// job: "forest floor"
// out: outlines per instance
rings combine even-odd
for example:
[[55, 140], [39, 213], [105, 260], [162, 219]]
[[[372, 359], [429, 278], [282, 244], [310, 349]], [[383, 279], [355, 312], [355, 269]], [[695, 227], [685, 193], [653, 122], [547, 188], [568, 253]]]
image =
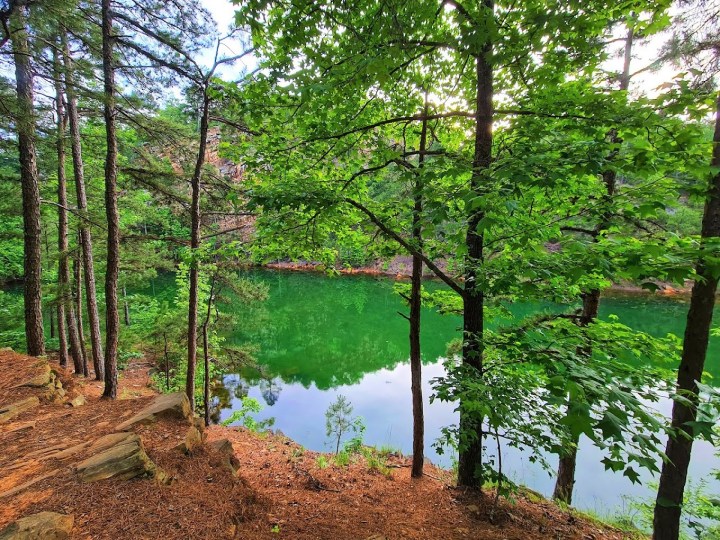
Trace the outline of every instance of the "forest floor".
[[[17, 386], [36, 375], [38, 360], [3, 349], [0, 353], [0, 407], [37, 394], [41, 404], [0, 425], [0, 530], [15, 519], [45, 510], [74, 515], [73, 538], [169, 539], [272, 539], [393, 540], [397, 539], [558, 540], [617, 540], [635, 537], [588, 519], [531, 494], [517, 496], [512, 503], [501, 498], [494, 512], [494, 495], [461, 490], [451, 485], [449, 472], [428, 465], [425, 478], [411, 480], [408, 457], [388, 455], [380, 469], [360, 455], [347, 466], [333, 465], [332, 456], [309, 451], [280, 434], [259, 434], [243, 429], [214, 426], [207, 429], [208, 442], [229, 439], [239, 464], [238, 477], [220, 465], [209, 443], [187, 456], [176, 449], [187, 429], [187, 421], [165, 420], [135, 428], [151, 460], [173, 480], [168, 486], [146, 478], [126, 481], [110, 479], [92, 483], [80, 483], [72, 465], [84, 456], [86, 444], [114, 431], [114, 426], [146, 407], [156, 395], [148, 386], [148, 365], [137, 361], [121, 373], [119, 399], [115, 402], [101, 399], [102, 383], [88, 379], [79, 379], [53, 365], [67, 395], [49, 402], [37, 389]], [[66, 402], [81, 393], [86, 397], [86, 405], [71, 408]]]

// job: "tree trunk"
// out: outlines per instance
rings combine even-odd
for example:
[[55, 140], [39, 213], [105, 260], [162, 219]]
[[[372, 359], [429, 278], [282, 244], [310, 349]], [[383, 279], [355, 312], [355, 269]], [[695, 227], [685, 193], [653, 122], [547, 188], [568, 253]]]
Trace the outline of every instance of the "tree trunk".
[[[570, 505], [572, 501], [572, 496], [575, 483], [575, 475], [579, 437], [572, 437], [571, 445], [566, 454], [560, 456], [556, 482], [553, 498]], [[578, 324], [583, 327], [587, 326], [598, 317], [601, 294], [600, 289], [593, 289], [582, 295], [582, 313]], [[625, 41], [623, 70], [620, 77], [619, 90], [628, 91], [631, 77], [630, 69], [634, 36], [634, 27], [629, 27]], [[605, 196], [607, 204], [611, 203], [616, 191], [617, 174], [614, 170], [608, 169], [601, 174], [605, 185]], [[599, 234], [610, 226], [613, 213], [608, 206], [596, 228], [593, 242], [597, 242]], [[617, 144], [622, 142], [615, 129], [611, 129], [608, 135], [612, 143]], [[617, 154], [617, 150], [613, 150], [607, 159], [612, 160]], [[589, 349], [582, 353], [588, 355], [593, 352]]]
[[[411, 384], [413, 419], [413, 455], [411, 477], [417, 478], [423, 476], [424, 452], [424, 416], [422, 390], [422, 371], [420, 338], [421, 332], [421, 302], [423, 260], [418, 254], [413, 254], [410, 302], [409, 329]], [[420, 139], [418, 171], [413, 187], [414, 204], [412, 220], [412, 238], [418, 251], [422, 251], [422, 230], [421, 219], [423, 208], [423, 184], [422, 171], [427, 143], [427, 120], [423, 119]], [[428, 114], [427, 96], [425, 97], [424, 116]]]
[[209, 386], [210, 388], [209, 379], [209, 363], [208, 340], [208, 334], [207, 321], [202, 325], [203, 344], [204, 366], [205, 373], [204, 374], [204, 390], [203, 394], [204, 416], [205, 427], [210, 426], [210, 413], [209, 409], [210, 395]]
[[127, 296], [126, 287], [127, 286], [123, 285], [122, 290], [124, 306], [124, 322], [126, 326], [130, 326], [130, 315], [129, 304], [127, 300]]
[[106, 132], [105, 196], [107, 223], [107, 257], [105, 287], [106, 305], [106, 344], [104, 374], [105, 385], [103, 398], [115, 399], [117, 395], [117, 361], [119, 330], [118, 296], [117, 292], [119, 269], [120, 233], [117, 194], [117, 153], [115, 91], [115, 80], [113, 50], [114, 41], [111, 0], [102, 0], [102, 50], [104, 89], [104, 116]]
[[[571, 444], [566, 453], [560, 456], [556, 482], [553, 495], [554, 500], [558, 500], [570, 505], [572, 501], [573, 490], [575, 483], [575, 476], [577, 457], [577, 446], [579, 442], [579, 436], [573, 436], [571, 440]], [[583, 327], [587, 326], [598, 317], [601, 294], [600, 289], [594, 289], [582, 295], [582, 312], [578, 324]], [[592, 354], [591, 349], [586, 349], [578, 352], [580, 354], [588, 355]], [[569, 402], [568, 409], [573, 405]]]
[[209, 117], [209, 101], [206, 85], [203, 89], [203, 103], [200, 123], [199, 146], [196, 163], [191, 181], [192, 192], [191, 215], [191, 247], [189, 303], [188, 314], [188, 360], [186, 384], [186, 393], [194, 411], [196, 357], [197, 353], [198, 292], [199, 265], [198, 256], [198, 249], [200, 245], [200, 182], [205, 158]]
[[[677, 391], [690, 399], [690, 406], [675, 400], [672, 412], [672, 427], [680, 432], [677, 437], [668, 439], [666, 450], [668, 461], [663, 463], [653, 521], [653, 540], [677, 540], [679, 534], [680, 518], [688, 469], [690, 461], [693, 442], [693, 430], [684, 426], [696, 420], [698, 397], [697, 383], [701, 380], [705, 362], [718, 282], [718, 277], [706, 265], [705, 261], [701, 256], [696, 267], [697, 277], [692, 290], [677, 381]], [[708, 196], [704, 209], [701, 234], [702, 239], [720, 238], [720, 172], [711, 179]], [[720, 167], [720, 92], [717, 98], [712, 164], [714, 168]]]
[[66, 310], [66, 321], [68, 329], [68, 336], [71, 356], [73, 361], [75, 375], [84, 375], [84, 365], [86, 365], [82, 352], [83, 348], [79, 337], [76, 313], [75, 307], [71, 303]]
[[68, 305], [68, 294], [70, 282], [70, 276], [68, 262], [68, 218], [66, 209], [67, 205], [67, 196], [65, 166], [66, 153], [65, 148], [65, 134], [66, 124], [63, 100], [60, 63], [56, 48], [53, 53], [56, 100], [57, 132], [57, 138], [56, 145], [58, 162], [57, 166], [58, 188], [57, 194], [58, 204], [58, 271], [57, 320], [59, 343], [59, 349], [58, 358], [60, 366], [65, 367], [68, 359], [67, 352], [68, 345], [65, 322], [65, 310]]
[[[477, 376], [483, 376], [482, 368], [484, 319], [484, 294], [477, 280], [477, 269], [483, 262], [483, 234], [477, 231], [478, 226], [484, 215], [481, 211], [473, 211], [468, 217], [468, 226], [466, 236], [467, 255], [465, 262], [465, 284], [463, 302], [463, 363], [477, 369]], [[484, 176], [492, 163], [493, 123], [493, 70], [491, 62], [493, 43], [489, 41], [484, 44], [480, 53], [476, 59], [476, 115], [475, 124], [473, 170], [471, 180], [471, 189], [476, 196], [481, 197]], [[482, 472], [482, 420], [470, 418], [463, 410], [461, 405], [460, 424], [461, 440], [459, 458], [458, 484], [467, 487], [481, 487], [483, 483]], [[494, 10], [494, 0], [483, 0], [483, 6], [490, 11]]]
[[42, 278], [41, 255], [42, 244], [39, 183], [35, 142], [35, 123], [33, 87], [33, 74], [26, 22], [27, 6], [18, 6], [11, 20], [11, 37], [15, 69], [18, 113], [15, 119], [17, 130], [22, 191], [22, 200], [24, 243], [24, 312], [26, 345], [28, 354], [32, 356], [40, 356], [45, 354], [42, 305]]
[[60, 33], [62, 41], [63, 57], [65, 72], [65, 89], [67, 97], [67, 109], [71, 139], [71, 146], [78, 212], [80, 216], [79, 224], [80, 234], [80, 243], [82, 250], [86, 296], [86, 301], [94, 370], [96, 380], [104, 380], [104, 356], [101, 333], [92, 247], [92, 237], [90, 227], [87, 220], [88, 214], [81, 141], [80, 136], [79, 116], [77, 108], [77, 99], [75, 91], [74, 68], [67, 41], [66, 33], [63, 28]]
[[74, 311], [74, 319], [77, 330], [77, 334], [79, 342], [79, 348], [80, 360], [82, 367], [82, 373], [87, 376], [87, 354], [85, 342], [83, 318], [82, 313], [82, 299], [83, 295], [82, 284], [82, 271], [83, 273], [82, 262], [77, 255], [73, 262], [75, 300]]

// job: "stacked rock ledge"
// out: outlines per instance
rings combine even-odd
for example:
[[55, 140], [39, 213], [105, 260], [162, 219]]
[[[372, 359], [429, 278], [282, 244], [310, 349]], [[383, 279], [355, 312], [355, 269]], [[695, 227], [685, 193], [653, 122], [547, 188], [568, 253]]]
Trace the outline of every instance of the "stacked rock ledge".
[[162, 482], [167, 477], [149, 458], [145, 451], [140, 437], [132, 433], [115, 433], [103, 437], [91, 445], [90, 450], [96, 452], [94, 455], [78, 464], [75, 468], [80, 480], [87, 483], [112, 478], [120, 480], [126, 480], [138, 477], [153, 477]]

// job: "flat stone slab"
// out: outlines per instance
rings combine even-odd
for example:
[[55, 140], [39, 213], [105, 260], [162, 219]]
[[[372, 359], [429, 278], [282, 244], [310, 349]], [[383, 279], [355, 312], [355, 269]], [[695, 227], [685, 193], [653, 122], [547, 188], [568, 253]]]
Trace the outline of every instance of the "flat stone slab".
[[65, 515], [52, 512], [41, 512], [17, 520], [9, 525], [0, 532], [0, 540], [62, 540], [71, 538], [71, 532], [73, 527], [74, 519], [72, 515]]
[[7, 422], [24, 412], [39, 406], [39, 399], [35, 395], [8, 405], [0, 405], [0, 424]]
[[[141, 476], [153, 477], [158, 474], [158, 469], [145, 452], [140, 437], [134, 434], [129, 434], [123, 439], [119, 439], [113, 444], [78, 464], [76, 470], [82, 482], [93, 482], [111, 478], [125, 480]], [[105, 444], [111, 442], [105, 436]]]
[[137, 439], [139, 437], [134, 434], [126, 432], [121, 432], [119, 433], [112, 433], [99, 438], [91, 444], [89, 449], [91, 452], [98, 453], [108, 449], [109, 448], [116, 445], [121, 444]]
[[181, 392], [166, 394], [156, 397], [150, 405], [131, 418], [116, 427], [116, 431], [125, 431], [130, 430], [133, 426], [153, 423], [160, 418], [172, 418], [185, 419], [192, 421], [193, 417], [189, 401], [185, 393]]

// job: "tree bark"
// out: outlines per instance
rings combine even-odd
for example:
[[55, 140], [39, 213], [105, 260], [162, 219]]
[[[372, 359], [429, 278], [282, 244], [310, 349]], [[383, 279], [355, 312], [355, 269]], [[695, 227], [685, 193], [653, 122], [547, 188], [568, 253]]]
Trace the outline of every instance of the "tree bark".
[[[579, 437], [573, 437], [571, 441], [571, 447], [567, 449], [567, 453], [560, 456], [556, 481], [553, 498], [569, 505], [571, 504], [575, 480], [575, 474], [577, 458], [577, 446], [579, 442]], [[608, 205], [594, 231], [593, 242], [597, 242], [600, 233], [609, 227], [613, 213], [609, 207], [616, 192], [617, 174], [614, 170], [608, 169], [602, 173], [602, 178], [605, 185], [605, 197]], [[578, 324], [585, 327], [598, 318], [601, 295], [600, 289], [592, 289], [582, 295], [582, 312]], [[631, 77], [630, 70], [634, 37], [634, 28], [630, 25], [625, 41], [623, 70], [620, 77], [619, 90], [628, 91]], [[622, 142], [615, 129], [611, 129], [608, 135], [612, 143], [617, 144]], [[607, 159], [612, 160], [617, 154], [617, 150], [613, 150]], [[591, 348], [581, 352], [586, 355], [592, 354]]]
[[79, 118], [74, 78], [74, 67], [67, 42], [66, 32], [63, 28], [60, 33], [62, 42], [64, 67], [65, 71], [65, 90], [67, 97], [67, 110], [70, 129], [72, 158], [78, 211], [81, 217], [79, 221], [80, 241], [85, 271], [84, 275], [86, 294], [86, 301], [94, 370], [96, 380], [104, 380], [104, 358], [97, 295], [92, 246], [92, 236], [89, 224], [86, 219], [88, 213], [80, 132]]
[[[484, 236], [477, 228], [484, 215], [482, 211], [472, 211], [468, 218], [466, 237], [467, 254], [465, 262], [465, 282], [463, 300], [463, 363], [477, 370], [477, 376], [482, 376], [483, 362], [484, 299], [483, 287], [478, 282], [478, 269], [483, 263]], [[493, 100], [494, 95], [492, 58], [493, 46], [492, 41], [486, 41], [476, 59], [476, 107], [473, 168], [471, 179], [471, 190], [478, 198], [483, 195], [483, 183], [484, 177], [492, 162], [493, 124], [494, 113]], [[460, 444], [459, 461], [458, 484], [467, 487], [481, 487], [483, 483], [482, 472], [482, 421], [471, 417], [463, 410], [461, 404], [460, 425], [460, 433], [470, 437]], [[494, 11], [494, 0], [483, 0], [483, 7], [490, 12]]]
[[204, 410], [204, 419], [206, 427], [210, 425], [210, 411], [209, 407], [210, 399], [210, 383], [209, 370], [210, 366], [208, 344], [208, 328], [210, 320], [212, 307], [215, 291], [215, 285], [216, 277], [213, 273], [207, 304], [206, 316], [202, 326], [203, 342], [204, 368], [204, 394], [203, 398]]
[[199, 145], [197, 158], [191, 182], [192, 193], [191, 212], [191, 254], [189, 284], [188, 333], [188, 359], [186, 385], [186, 393], [194, 411], [195, 381], [197, 346], [198, 299], [199, 260], [197, 260], [200, 243], [200, 182], [205, 159], [209, 118], [209, 107], [210, 101], [207, 94], [207, 84], [203, 89], [203, 102], [200, 122]]
[[209, 404], [210, 400], [209, 383], [209, 362], [208, 339], [208, 326], [207, 321], [202, 325], [203, 343], [204, 367], [205, 372], [204, 375], [204, 390], [203, 394], [204, 416], [205, 427], [210, 426], [210, 417]]
[[123, 285], [122, 289], [124, 308], [124, 322], [126, 326], [129, 326], [131, 323], [130, 319], [130, 315], [129, 304], [127, 300], [127, 294], [126, 287], [127, 286]]
[[87, 364], [87, 353], [85, 341], [82, 307], [83, 290], [82, 289], [82, 274], [83, 272], [82, 261], [77, 254], [73, 262], [75, 300], [74, 309], [74, 319], [77, 330], [80, 360], [82, 368], [82, 374], [88, 375]]
[[72, 303], [66, 308], [66, 321], [68, 332], [69, 345], [71, 356], [73, 360], [74, 371], [76, 375], [84, 375], [84, 366], [86, 363], [84, 360], [83, 349], [78, 330], [76, 310]]
[[14, 60], [18, 111], [15, 119], [18, 138], [19, 159], [21, 168], [22, 202], [24, 241], [24, 313], [27, 354], [33, 356], [45, 355], [42, 303], [42, 279], [41, 252], [42, 246], [39, 181], [37, 167], [33, 82], [34, 76], [32, 67], [27, 28], [27, 7], [18, 5], [11, 20], [11, 37]]
[[[423, 476], [424, 452], [424, 417], [422, 387], [422, 371], [420, 338], [421, 332], [421, 300], [423, 262], [419, 254], [413, 254], [412, 263], [411, 291], [410, 296], [409, 333], [411, 381], [413, 420], [413, 456], [411, 472], [411, 477], [416, 478]], [[412, 237], [418, 252], [422, 252], [422, 231], [421, 218], [423, 210], [423, 186], [422, 169], [424, 164], [427, 141], [427, 119], [422, 122], [419, 150], [418, 172], [415, 177], [413, 189], [414, 204], [412, 219]], [[426, 94], [424, 109], [425, 117], [428, 111], [427, 96]]]
[[[680, 521], [685, 486], [693, 442], [693, 431], [686, 423], [695, 421], [697, 416], [698, 392], [697, 384], [701, 379], [705, 363], [718, 283], [718, 277], [707, 265], [702, 255], [696, 266], [697, 277], [692, 290], [677, 381], [677, 390], [690, 399], [690, 406], [675, 400], [672, 411], [672, 428], [678, 431], [678, 436], [669, 438], [666, 447], [667, 461], [663, 463], [653, 521], [653, 540], [675, 540], [679, 537]], [[704, 210], [701, 234], [702, 240], [720, 237], [720, 172], [711, 179]], [[717, 99], [712, 163], [712, 167], [720, 167], [720, 92]]]
[[67, 197], [65, 166], [66, 153], [65, 148], [65, 140], [66, 118], [64, 108], [59, 55], [56, 48], [53, 53], [56, 100], [57, 132], [56, 148], [58, 161], [57, 166], [58, 187], [57, 191], [58, 207], [58, 271], [57, 320], [59, 343], [58, 359], [60, 366], [66, 367], [68, 358], [67, 350], [68, 346], [65, 322], [65, 310], [68, 305], [68, 294], [70, 283], [70, 276], [68, 262], [68, 234]]
[[[560, 456], [556, 482], [553, 494], [553, 498], [569, 505], [572, 503], [572, 498], [575, 481], [575, 475], [577, 460], [577, 446], [579, 442], [579, 436], [573, 436], [571, 439], [571, 445], [565, 454]], [[594, 289], [582, 295], [582, 311], [578, 324], [583, 327], [587, 326], [598, 317], [601, 294], [600, 289]], [[589, 348], [578, 352], [585, 355], [593, 354]], [[568, 409], [573, 405], [569, 402]]]
[[115, 74], [113, 54], [114, 42], [111, 0], [102, 0], [102, 55], [104, 87], [104, 116], [106, 132], [105, 196], [107, 223], [107, 257], [105, 287], [106, 305], [106, 342], [104, 376], [105, 387], [103, 394], [104, 398], [115, 399], [117, 395], [117, 361], [119, 330], [118, 296], [117, 291], [118, 284], [120, 247], [119, 216], [117, 198], [117, 152], [115, 90]]

